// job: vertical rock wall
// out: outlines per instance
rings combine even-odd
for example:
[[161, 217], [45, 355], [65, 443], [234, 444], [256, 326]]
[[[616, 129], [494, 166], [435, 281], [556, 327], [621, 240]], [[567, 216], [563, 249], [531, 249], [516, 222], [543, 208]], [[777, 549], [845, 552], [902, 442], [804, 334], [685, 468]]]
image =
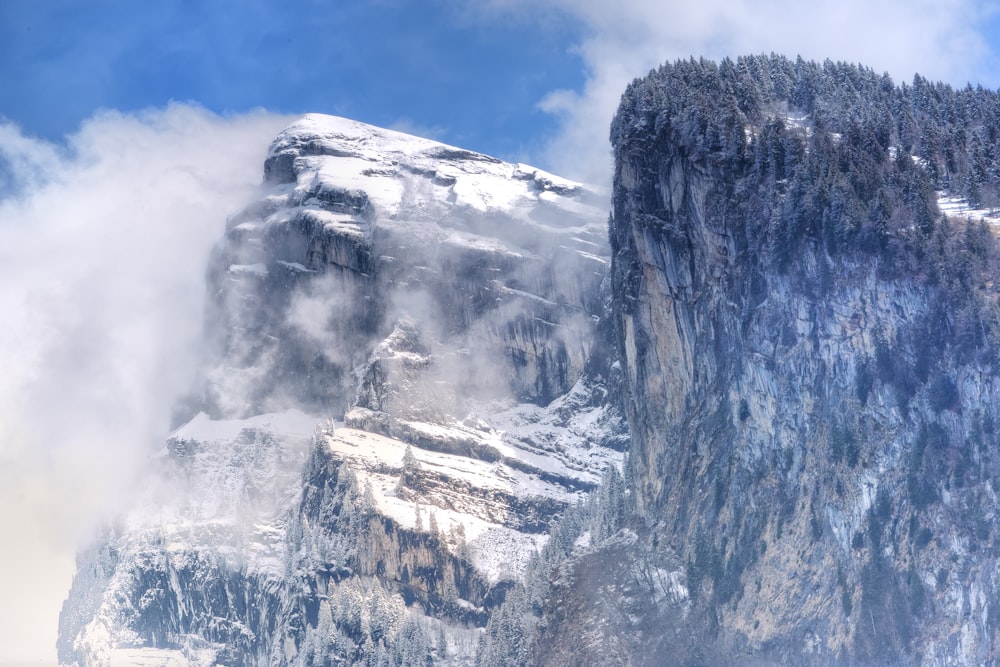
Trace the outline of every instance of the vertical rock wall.
[[[903, 106], [907, 98], [862, 69], [760, 58], [733, 63], [679, 62], [634, 83], [625, 95], [612, 130], [616, 161], [612, 228], [614, 301], [619, 351], [627, 370], [633, 499], [653, 549], [677, 554], [684, 563], [694, 607], [687, 621], [712, 661], [759, 660], [801, 664], [892, 662], [993, 664], [998, 660], [995, 592], [999, 590], [997, 518], [995, 408], [1000, 382], [989, 334], [971, 351], [958, 339], [958, 303], [943, 297], [945, 279], [929, 280], [921, 263], [952, 242], [951, 262], [975, 265], [972, 275], [983, 276], [993, 260], [970, 256], [959, 235], [981, 234], [982, 224], [944, 219], [919, 193], [933, 190], [931, 168], [900, 156], [895, 130], [885, 132], [885, 141], [864, 138], [863, 114], [837, 116], [828, 108], [868, 84]], [[825, 73], [804, 110], [778, 91], [780, 82], [792, 89], [817, 72]], [[891, 200], [881, 227], [865, 230], [880, 197]], [[980, 314], [990, 312], [996, 295], [986, 286], [976, 296]], [[995, 256], [996, 240], [986, 232], [986, 245]], [[882, 102], [873, 93], [866, 103], [873, 108]], [[920, 218], [936, 221], [922, 230]]]

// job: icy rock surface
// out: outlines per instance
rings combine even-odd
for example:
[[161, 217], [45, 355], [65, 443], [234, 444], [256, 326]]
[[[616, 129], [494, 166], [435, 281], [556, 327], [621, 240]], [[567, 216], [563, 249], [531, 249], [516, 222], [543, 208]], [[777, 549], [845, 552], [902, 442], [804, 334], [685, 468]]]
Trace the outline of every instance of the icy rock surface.
[[609, 392], [619, 379], [603, 354], [609, 332], [602, 286], [609, 264], [603, 199], [593, 191], [536, 169], [339, 118], [309, 114], [281, 133], [270, 149], [260, 198], [232, 217], [209, 265], [205, 388], [181, 407], [190, 417], [166, 442], [141, 500], [82, 557], [60, 622], [60, 661], [83, 665], [151, 664], [159, 665], [473, 664], [481, 629], [559, 514], [597, 484], [606, 465], [620, 465], [627, 437], [624, 421]]

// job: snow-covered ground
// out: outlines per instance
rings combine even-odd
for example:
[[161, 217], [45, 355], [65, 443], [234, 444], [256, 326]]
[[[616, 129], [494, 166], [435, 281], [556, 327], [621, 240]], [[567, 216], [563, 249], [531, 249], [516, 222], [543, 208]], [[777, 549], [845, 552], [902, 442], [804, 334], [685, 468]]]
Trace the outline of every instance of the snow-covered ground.
[[[363, 192], [378, 207], [380, 216], [393, 218], [414, 204], [413, 198], [418, 195], [452, 206], [468, 207], [480, 212], [501, 210], [508, 211], [536, 206], [540, 199], [582, 213], [593, 212], [567, 197], [554, 197], [553, 194], [573, 194], [581, 191], [582, 186], [526, 164], [510, 164], [491, 157], [400, 132], [375, 127], [343, 118], [319, 114], [307, 114], [282, 132], [272, 147], [271, 156], [308, 142], [312, 155], [302, 158], [308, 167], [299, 174], [297, 188], [315, 192], [321, 184], [352, 192]], [[411, 189], [412, 181], [404, 176], [408, 174], [428, 176], [430, 184], [418, 193]]]
[[293, 408], [282, 412], [258, 415], [244, 419], [224, 420], [213, 420], [203, 412], [199, 413], [187, 423], [175, 430], [170, 436], [170, 440], [196, 440], [208, 443], [233, 440], [245, 429], [249, 428], [265, 430], [284, 439], [301, 443], [309, 440], [315, 431], [317, 426], [324, 419], [310, 415]]
[[975, 208], [971, 206], [967, 199], [955, 196], [944, 191], [939, 191], [936, 196], [939, 209], [947, 216], [976, 221], [982, 220], [993, 226], [1000, 225], [1000, 209], [994, 208]]
[[[143, 494], [118, 524], [109, 528], [102, 551], [94, 554], [80, 577], [96, 577], [93, 590], [80, 597], [71, 596], [64, 614], [75, 617], [80, 606], [92, 607], [73, 641], [78, 650], [91, 657], [95, 664], [159, 666], [199, 664], [195, 656], [174, 650], [142, 648], [143, 643], [125, 620], [144, 611], [133, 607], [130, 600], [144, 589], [142, 574], [146, 568], [174, 573], [192, 567], [201, 567], [210, 573], [216, 565], [277, 582], [284, 576], [287, 513], [298, 497], [302, 470], [316, 426], [322, 421], [295, 409], [238, 420], [212, 420], [202, 412], [171, 435], [148, 477]], [[205, 649], [208, 660], [218, 651]], [[110, 578], [102, 585], [97, 585], [105, 575]], [[88, 603], [86, 595], [99, 595]], [[183, 610], [185, 600], [176, 602]]]

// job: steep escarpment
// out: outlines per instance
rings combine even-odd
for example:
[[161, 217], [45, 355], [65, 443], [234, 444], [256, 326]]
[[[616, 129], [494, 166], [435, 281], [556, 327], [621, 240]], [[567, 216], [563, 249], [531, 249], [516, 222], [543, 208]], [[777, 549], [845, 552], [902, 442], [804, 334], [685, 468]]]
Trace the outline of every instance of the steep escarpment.
[[996, 398], [1000, 389], [996, 276], [998, 251], [991, 209], [996, 190], [998, 96], [972, 87], [959, 91], [918, 78], [908, 87], [855, 66], [754, 57], [718, 64], [692, 61], [666, 65], [628, 87], [611, 130], [616, 162], [612, 226], [614, 310], [628, 393], [627, 410], [633, 439], [628, 462], [637, 517], [650, 534], [646, 549], [676, 554], [683, 562], [692, 605], [686, 622], [708, 661], [846, 662], [996, 663], [998, 575]]
[[474, 664], [483, 628], [547, 537], [556, 519], [598, 486], [606, 470], [620, 466], [628, 434], [615, 392], [619, 381], [608, 347], [606, 214], [593, 190], [532, 168], [339, 118], [310, 114], [280, 133], [269, 150], [260, 197], [229, 219], [207, 271], [206, 349], [200, 388], [185, 402], [186, 420], [168, 439], [134, 504], [92, 549], [84, 553], [60, 622], [59, 659], [66, 664], [101, 665], [121, 662], [262, 665], [375, 664]]
[[582, 372], [595, 336], [595, 320], [601, 315], [600, 286], [609, 264], [604, 211], [596, 192], [525, 165], [515, 165], [420, 138], [331, 117], [310, 114], [288, 128], [274, 141], [267, 160], [264, 196], [228, 220], [226, 237], [217, 248], [209, 270], [209, 331], [213, 339], [203, 405], [214, 416], [232, 417], [296, 407], [341, 414], [354, 398], [353, 372], [402, 317], [444, 347], [468, 352], [463, 363], [453, 365], [450, 378], [464, 396], [488, 401], [512, 396], [543, 405], [569, 390]]

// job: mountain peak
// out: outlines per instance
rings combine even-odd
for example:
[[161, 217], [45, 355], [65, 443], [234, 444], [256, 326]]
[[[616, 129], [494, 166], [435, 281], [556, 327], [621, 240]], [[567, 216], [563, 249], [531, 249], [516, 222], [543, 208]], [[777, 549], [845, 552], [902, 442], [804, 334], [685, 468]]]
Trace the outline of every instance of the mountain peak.
[[[323, 622], [363, 599], [384, 601], [350, 640], [356, 661], [377, 657], [372, 642], [404, 649], [414, 643], [407, 617], [449, 636], [435, 647], [443, 664], [471, 664], [486, 618], [541, 545], [552, 522], [600, 482], [602, 470], [621, 464], [624, 421], [617, 407], [603, 400], [611, 370], [588, 354], [608, 332], [599, 327], [605, 309], [601, 289], [610, 264], [603, 198], [592, 189], [534, 168], [343, 118], [310, 113], [280, 132], [268, 150], [261, 196], [230, 219], [209, 263], [204, 384], [189, 410], [198, 414], [168, 441], [158, 471], [171, 479], [166, 496], [152, 480], [150, 496], [90, 557], [64, 610], [61, 653], [64, 662], [178, 657], [177, 645], [240, 664], [317, 665], [332, 636]], [[222, 594], [211, 588], [218, 581], [233, 582]]]
[[265, 165], [265, 180], [271, 184], [294, 183], [299, 187], [314, 187], [318, 181], [331, 187], [365, 191], [385, 218], [412, 214], [425, 206], [467, 208], [480, 212], [501, 212], [528, 217], [538, 205], [571, 209], [574, 214], [603, 219], [605, 205], [597, 189], [567, 180], [526, 164], [505, 162], [490, 156], [397, 131], [378, 127], [339, 117], [320, 114], [307, 114], [282, 131], [271, 145]]

